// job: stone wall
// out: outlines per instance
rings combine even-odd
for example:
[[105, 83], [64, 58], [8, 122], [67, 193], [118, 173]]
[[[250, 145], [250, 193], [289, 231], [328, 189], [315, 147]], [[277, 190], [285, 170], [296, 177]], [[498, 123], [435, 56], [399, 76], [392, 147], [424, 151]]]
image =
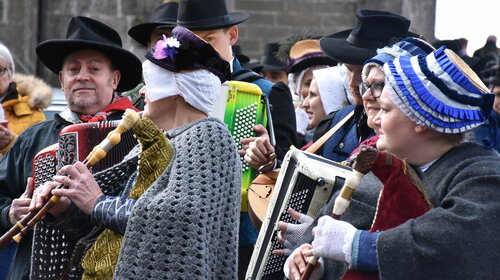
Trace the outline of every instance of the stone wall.
[[327, 35], [339, 31], [351, 28], [356, 22], [355, 12], [359, 9], [376, 9], [385, 10], [405, 16], [412, 21], [411, 30], [422, 35], [429, 40], [434, 40], [435, 7], [437, 0], [423, 0], [417, 1], [403, 0], [285, 0], [231, 0], [235, 11], [247, 12], [251, 15], [250, 19], [239, 25], [240, 32], [239, 43], [246, 54], [254, 58], [259, 58], [267, 42], [280, 41], [284, 39], [290, 34], [298, 32], [305, 32], [315, 35]]
[[[434, 39], [435, 0], [422, 0], [418, 1], [404, 0], [247, 0], [226, 0], [229, 10], [246, 12], [251, 15], [250, 19], [239, 25], [240, 35], [239, 43], [242, 47], [245, 54], [255, 59], [259, 59], [267, 42], [281, 41], [294, 32], [308, 32], [312, 34], [324, 35], [352, 27], [356, 20], [355, 11], [362, 8], [386, 10], [406, 16], [412, 20], [412, 31], [422, 34], [429, 39]], [[48, 39], [64, 37], [69, 19], [76, 15], [88, 16], [104, 22], [117, 30], [122, 35], [123, 45], [142, 59], [145, 49], [127, 35], [127, 30], [136, 24], [147, 21], [151, 9], [164, 1], [158, 0], [0, 0], [0, 40], [10, 48], [15, 57], [18, 72], [34, 74], [48, 81], [55, 87], [59, 87], [56, 75], [48, 71], [38, 60], [35, 53], [35, 48], [38, 43]]]

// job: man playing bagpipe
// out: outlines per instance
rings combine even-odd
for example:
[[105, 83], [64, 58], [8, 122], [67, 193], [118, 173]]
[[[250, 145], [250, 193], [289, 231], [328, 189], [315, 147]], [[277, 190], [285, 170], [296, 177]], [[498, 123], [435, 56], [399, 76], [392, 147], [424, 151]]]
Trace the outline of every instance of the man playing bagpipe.
[[[27, 214], [31, 193], [33, 189], [33, 182], [27, 178], [32, 175], [32, 161], [35, 155], [44, 148], [57, 142], [60, 131], [69, 124], [107, 120], [118, 120], [126, 108], [133, 108], [132, 104], [129, 99], [120, 97], [119, 92], [131, 89], [141, 81], [141, 67], [140, 60], [133, 54], [122, 48], [120, 36], [116, 31], [100, 22], [86, 17], [73, 17], [69, 23], [66, 38], [43, 41], [36, 49], [38, 57], [50, 70], [59, 75], [59, 79], [67, 101], [68, 107], [53, 119], [32, 126], [21, 134], [11, 149], [0, 162], [0, 206], [2, 210], [0, 220], [0, 232], [4, 233], [17, 221]], [[8, 279], [27, 279], [30, 272], [31, 233], [21, 241]]]

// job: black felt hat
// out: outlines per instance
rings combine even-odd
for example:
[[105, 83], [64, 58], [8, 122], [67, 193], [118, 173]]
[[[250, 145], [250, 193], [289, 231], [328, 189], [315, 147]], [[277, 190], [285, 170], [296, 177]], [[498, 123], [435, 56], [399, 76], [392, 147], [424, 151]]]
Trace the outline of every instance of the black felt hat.
[[279, 44], [277, 43], [267, 43], [264, 52], [263, 56], [261, 57], [260, 64], [262, 66], [262, 70], [266, 71], [266, 70], [270, 71], [275, 70], [286, 70], [287, 66], [276, 58], [276, 53], [278, 52], [279, 48]]
[[191, 30], [212, 30], [227, 27], [238, 24], [248, 19], [249, 15], [245, 13], [228, 13], [226, 5], [224, 0], [180, 0], [177, 24]]
[[118, 92], [130, 90], [135, 87], [141, 81], [142, 75], [142, 68], [141, 61], [132, 53], [122, 48], [122, 42], [118, 33], [110, 27], [96, 20], [85, 17], [80, 16], [72, 18], [68, 26], [66, 37], [65, 39], [53, 39], [42, 42], [36, 48], [37, 55], [44, 65], [53, 72], [57, 74], [61, 71], [64, 60], [69, 54], [80, 50], [89, 49], [100, 51], [110, 59], [115, 69], [121, 71], [121, 77], [117, 89]]
[[167, 2], [153, 9], [148, 22], [136, 25], [129, 29], [128, 33], [131, 37], [142, 45], [146, 46], [150, 39], [150, 36], [153, 30], [160, 26], [163, 28], [169, 28], [173, 29], [176, 25], [178, 9], [179, 4], [176, 2]]
[[356, 14], [358, 19], [357, 23], [353, 29], [346, 30], [326, 36], [320, 39], [320, 46], [323, 51], [331, 57], [339, 62], [358, 65], [362, 65], [364, 61], [376, 55], [376, 49], [386, 46], [392, 38], [406, 38], [409, 34], [408, 29], [410, 25], [410, 20], [402, 16], [385, 11], [371, 10], [358, 10]]
[[250, 58], [242, 53], [242, 50], [240, 45], [233, 45], [232, 47], [232, 51], [234, 55], [235, 55], [239, 62], [243, 64], [244, 63], [248, 63], [250, 60]]

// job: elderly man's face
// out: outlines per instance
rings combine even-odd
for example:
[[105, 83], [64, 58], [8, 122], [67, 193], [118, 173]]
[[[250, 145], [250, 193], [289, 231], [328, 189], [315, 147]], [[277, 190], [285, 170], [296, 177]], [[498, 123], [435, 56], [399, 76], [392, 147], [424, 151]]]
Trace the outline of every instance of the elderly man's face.
[[108, 57], [97, 50], [81, 50], [70, 54], [65, 58], [61, 72], [59, 74], [59, 79], [69, 107], [74, 112], [93, 115], [101, 111], [111, 103], [115, 89], [117, 88], [120, 78], [120, 72], [113, 69], [111, 62]]
[[361, 74], [363, 66], [362, 65], [346, 64], [345, 65], [348, 71], [346, 73], [346, 74], [349, 80], [349, 84], [351, 93], [355, 104], [357, 105], [361, 105], [363, 104], [361, 95], [360, 90], [359, 88], [362, 81]]

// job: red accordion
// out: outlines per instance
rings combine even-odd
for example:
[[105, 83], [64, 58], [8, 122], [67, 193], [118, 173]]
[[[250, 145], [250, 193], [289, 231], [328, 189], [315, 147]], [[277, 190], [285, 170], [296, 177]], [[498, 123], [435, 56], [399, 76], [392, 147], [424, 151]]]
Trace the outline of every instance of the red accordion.
[[[62, 166], [72, 164], [78, 161], [83, 161], [95, 146], [99, 145], [106, 136], [119, 125], [120, 120], [100, 122], [76, 124], [65, 127], [60, 133], [57, 143], [46, 148], [39, 152], [35, 157], [33, 161], [33, 176], [36, 187], [51, 179]], [[67, 260], [71, 259], [72, 252], [75, 246], [74, 237], [60, 230], [49, 222], [42, 220], [35, 227], [33, 238], [33, 246], [37, 245], [37, 250], [33, 252], [31, 268], [33, 275], [45, 275], [48, 277], [42, 279], [54, 279], [58, 277], [67, 266]], [[138, 142], [135, 138], [132, 130], [128, 130], [121, 135], [121, 141], [109, 151], [105, 158], [96, 164], [92, 166], [91, 171], [94, 173], [104, 170], [120, 162]], [[71, 272], [63, 279], [72, 279], [72, 274], [78, 275], [78, 267], [73, 267]]]

